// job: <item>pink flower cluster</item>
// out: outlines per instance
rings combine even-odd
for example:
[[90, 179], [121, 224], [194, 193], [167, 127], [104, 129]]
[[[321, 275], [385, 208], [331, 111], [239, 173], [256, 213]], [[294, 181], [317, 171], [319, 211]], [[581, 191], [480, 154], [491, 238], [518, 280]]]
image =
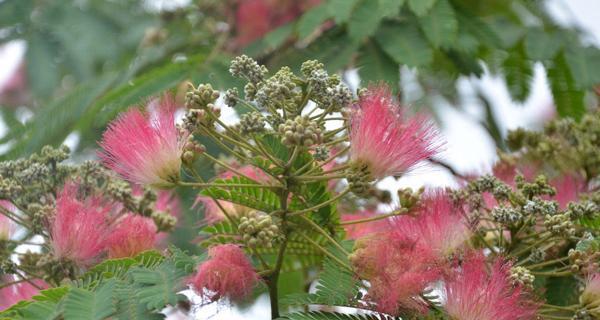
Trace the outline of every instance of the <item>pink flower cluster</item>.
[[[6, 240], [10, 239], [16, 225], [5, 215], [0, 213], [0, 240]], [[14, 213], [15, 209], [14, 205], [8, 201], [0, 200], [0, 208]]]
[[208, 260], [199, 265], [197, 272], [191, 280], [192, 287], [201, 296], [212, 302], [224, 297], [234, 300], [239, 300], [249, 295], [257, 284], [259, 280], [259, 276], [255, 271], [251, 263], [242, 250], [238, 246], [231, 244], [212, 246], [208, 252], [209, 256]]
[[452, 279], [446, 282], [444, 294], [445, 298], [445, 309], [452, 319], [463, 320], [524, 320], [535, 319], [539, 304], [532, 300], [529, 292], [520, 285], [514, 284], [510, 281], [509, 272], [511, 267], [510, 263], [500, 258], [493, 263], [490, 272], [483, 254], [472, 254], [454, 273]]
[[431, 121], [423, 115], [416, 115], [412, 117], [406, 117], [405, 112], [393, 99], [390, 91], [386, 86], [369, 87], [365, 94], [361, 97], [351, 117], [350, 148], [350, 155], [351, 161], [367, 166], [373, 179], [404, 174], [421, 161], [433, 156], [440, 151], [442, 144], [438, 138], [438, 134]]
[[[0, 289], [0, 312], [23, 300], [28, 300], [35, 295], [39, 293], [39, 289], [32, 284], [28, 282], [24, 281], [10, 285]], [[46, 288], [49, 286], [41, 280], [31, 280], [35, 285], [41, 288]], [[7, 283], [14, 282], [16, 278], [12, 276], [6, 276], [2, 279]], [[0, 281], [0, 285], [2, 284]]]
[[236, 42], [238, 46], [245, 46], [258, 39], [277, 27], [291, 21], [298, 16], [304, 11], [321, 2], [321, 0], [304, 0], [300, 1], [296, 0], [292, 1], [288, 0], [241, 0], [235, 13], [236, 31]]
[[181, 157], [187, 136], [181, 134], [175, 124], [174, 116], [176, 109], [175, 100], [166, 94], [162, 99], [153, 101], [156, 110], [152, 114], [133, 108], [122, 114], [110, 124], [103, 136], [101, 143], [103, 150], [99, 155], [107, 166], [130, 182], [158, 187], [169, 187], [179, 180], [181, 163]]
[[[88, 267], [99, 261], [106, 254], [111, 258], [119, 258], [135, 256], [141, 252], [155, 247], [158, 241], [157, 229], [152, 219], [129, 213], [117, 217], [117, 211], [122, 208], [116, 204], [101, 198], [92, 196], [82, 199], [79, 195], [79, 185], [69, 181], [58, 195], [55, 214], [50, 223], [51, 246], [57, 258], [71, 261], [82, 267]], [[164, 207], [164, 211], [175, 213], [178, 205], [170, 192], [159, 192], [159, 200], [156, 206]]]

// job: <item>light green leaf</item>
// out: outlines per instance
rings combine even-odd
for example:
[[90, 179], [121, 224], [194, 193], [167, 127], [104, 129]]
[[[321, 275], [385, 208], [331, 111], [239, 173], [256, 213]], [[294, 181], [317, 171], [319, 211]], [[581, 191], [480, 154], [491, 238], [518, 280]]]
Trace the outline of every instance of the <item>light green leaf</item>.
[[348, 22], [348, 34], [352, 41], [359, 42], [365, 38], [373, 34], [377, 28], [382, 17], [377, 13], [379, 12], [378, 1], [370, 0], [361, 0], [356, 5]]
[[548, 71], [548, 77], [551, 90], [558, 113], [561, 117], [572, 117], [575, 119], [580, 119], [585, 112], [584, 96], [585, 92], [577, 86], [566, 61], [564, 53], [560, 53], [554, 58], [550, 64], [546, 66]]
[[408, 5], [412, 12], [414, 13], [418, 16], [423, 16], [428, 13], [428, 12], [435, 4], [437, 0], [408, 0]]
[[457, 35], [458, 25], [454, 10], [447, 0], [437, 0], [435, 5], [428, 14], [422, 17], [419, 21], [422, 29], [426, 36], [434, 47], [450, 48], [454, 46]]
[[59, 71], [53, 58], [54, 54], [57, 49], [50, 36], [39, 32], [33, 32], [28, 40], [26, 55], [25, 53], [27, 80], [34, 94], [41, 97], [46, 97], [50, 96], [58, 85], [59, 80]]
[[324, 3], [312, 8], [304, 14], [302, 16], [299, 20], [297, 25], [297, 29], [298, 33], [300, 39], [303, 39], [310, 35], [310, 34], [326, 20], [331, 17], [330, 12], [327, 7], [327, 3]]
[[524, 102], [527, 98], [529, 96], [531, 84], [533, 76], [533, 69], [532, 62], [528, 60], [525, 54], [524, 49], [522, 44], [520, 44], [516, 47], [509, 51], [509, 55], [503, 63], [503, 71], [508, 89], [513, 99], [519, 102]]
[[176, 293], [182, 289], [181, 279], [188, 274], [182, 269], [177, 268], [173, 262], [164, 262], [157, 268], [153, 270], [142, 268], [133, 268], [130, 272], [134, 282], [139, 285], [138, 292], [139, 301], [146, 306], [147, 309], [152, 310], [161, 309], [168, 305], [174, 306], [185, 297]]
[[293, 23], [288, 23], [268, 33], [264, 38], [265, 43], [267, 44], [270, 49], [274, 49], [280, 46], [285, 40], [289, 38], [293, 31]]
[[103, 320], [116, 312], [116, 307], [114, 301], [113, 293], [115, 286], [115, 281], [111, 280], [103, 284], [96, 290], [94, 292], [79, 288], [75, 288], [71, 289], [65, 298], [64, 305], [64, 316], [65, 320]]
[[394, 17], [398, 15], [400, 10], [403, 5], [405, 1], [406, 0], [378, 0], [379, 6], [379, 13], [380, 17], [384, 18], [389, 17]]
[[405, 23], [403, 24], [387, 24], [381, 27], [376, 35], [376, 40], [384, 51], [398, 63], [406, 65], [410, 67], [415, 67], [427, 65], [431, 63], [433, 59], [433, 52], [428, 43], [424, 40], [422, 35], [418, 29], [413, 25]]
[[393, 60], [373, 41], [369, 41], [364, 46], [358, 59], [358, 70], [360, 77], [362, 86], [366, 86], [370, 82], [385, 81], [395, 93], [397, 92], [399, 87], [400, 74], [398, 64]]
[[594, 86], [600, 84], [600, 50], [595, 47], [571, 47], [565, 51], [565, 57], [571, 73], [576, 84], [580, 89], [586, 89]]
[[563, 44], [563, 42], [557, 39], [557, 35], [551, 32], [539, 29], [532, 29], [534, 28], [528, 30], [524, 40], [525, 51], [526, 51], [528, 58], [539, 61], [552, 59], [561, 48]]
[[335, 22], [339, 24], [346, 22], [349, 18], [355, 5], [358, 0], [329, 0], [327, 8], [331, 17], [333, 17]]

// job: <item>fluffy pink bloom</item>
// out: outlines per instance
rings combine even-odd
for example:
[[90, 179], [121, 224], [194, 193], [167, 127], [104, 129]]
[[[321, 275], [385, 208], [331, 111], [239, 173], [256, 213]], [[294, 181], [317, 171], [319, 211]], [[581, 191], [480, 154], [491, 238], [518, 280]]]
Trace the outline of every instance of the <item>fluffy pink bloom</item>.
[[441, 149], [441, 144], [438, 139], [438, 134], [430, 120], [419, 114], [408, 119], [399, 105], [395, 103], [388, 88], [384, 86], [370, 87], [367, 92], [358, 102], [358, 107], [351, 116], [350, 151], [350, 157], [353, 162], [367, 165], [373, 178], [378, 179], [388, 176], [404, 174], [417, 163], [434, 155]]
[[462, 320], [521, 320], [534, 319], [539, 305], [531, 297], [529, 293], [522, 286], [513, 284], [510, 279], [509, 274], [511, 264], [502, 259], [497, 259], [489, 270], [483, 255], [479, 254], [473, 254], [464, 262], [453, 278], [446, 283], [444, 294], [446, 299], [445, 308], [451, 319]]
[[588, 308], [588, 310], [593, 310], [595, 312], [594, 315], [600, 315], [600, 273], [596, 273], [588, 276], [585, 283], [585, 287], [580, 297], [580, 303]]
[[369, 281], [370, 285], [365, 299], [375, 304], [374, 309], [381, 312], [393, 315], [398, 315], [410, 311], [424, 312], [428, 307], [420, 296], [427, 286], [440, 278], [444, 271], [438, 267], [436, 255], [428, 247], [396, 233], [384, 233], [382, 234], [374, 234], [358, 240], [355, 245], [356, 249], [350, 258], [355, 271], [361, 278]]
[[157, 193], [157, 199], [155, 205], [155, 210], [162, 212], [166, 212], [175, 217], [181, 217], [181, 204], [179, 199], [176, 194], [168, 190], [159, 190]]
[[[383, 232], [389, 229], [389, 222], [383, 219], [373, 221], [354, 224], [343, 225], [346, 235], [347, 239], [357, 239], [366, 236], [370, 234], [379, 232]], [[362, 211], [357, 213], [349, 214], [343, 214], [341, 217], [341, 221], [346, 222], [371, 218], [376, 217], [379, 213], [372, 211]]]
[[144, 251], [154, 248], [157, 235], [157, 229], [152, 219], [132, 214], [128, 214], [119, 221], [108, 237], [107, 242], [108, 253], [110, 258], [115, 258], [132, 257]]
[[439, 190], [425, 193], [419, 206], [416, 210], [415, 216], [410, 216], [406, 215], [393, 217], [391, 220], [391, 230], [396, 233], [404, 235], [429, 247], [440, 257], [445, 257], [453, 253], [465, 243], [470, 238], [471, 233], [463, 212], [458, 208], [453, 205], [452, 201], [445, 192]]
[[[39, 293], [39, 290], [29, 282], [20, 282], [0, 289], [0, 312], [19, 302], [23, 300], [28, 300], [35, 295]], [[36, 285], [42, 288], [47, 288], [48, 286], [44, 281], [40, 280], [32, 280]], [[4, 280], [7, 282], [11, 282], [15, 281], [15, 278], [11, 276], [7, 276]]]
[[[0, 213], [0, 240], [9, 240], [15, 228], [15, 224], [7, 217], [4, 214]], [[4, 200], [0, 200], [0, 207], [13, 213], [15, 209], [13, 204], [9, 202]]]
[[99, 154], [106, 166], [117, 172], [124, 178], [134, 183], [159, 187], [165, 187], [172, 186], [179, 178], [183, 148], [187, 137], [182, 136], [175, 124], [174, 115], [176, 109], [175, 102], [170, 96], [165, 95], [158, 103], [155, 113], [149, 113], [133, 108], [122, 114], [110, 124], [104, 134], [100, 144], [104, 150]]
[[238, 246], [231, 244], [212, 246], [208, 252], [209, 256], [208, 260], [199, 265], [197, 272], [191, 280], [191, 284], [196, 292], [203, 297], [211, 301], [215, 301], [223, 297], [226, 297], [232, 300], [239, 300], [249, 295], [258, 282], [259, 278], [251, 263], [242, 250]]
[[[305, 0], [301, 1], [295, 0], [241, 0], [235, 13], [236, 37], [236, 43], [240, 46], [244, 46], [260, 38], [270, 31], [286, 23], [291, 21], [296, 17], [309, 8], [318, 4], [321, 0]], [[260, 19], [255, 18], [260, 16]]]
[[73, 183], [67, 183], [58, 196], [56, 206], [56, 213], [50, 223], [51, 245], [56, 257], [70, 260], [81, 266], [88, 266], [94, 263], [101, 254], [104, 253], [106, 246], [106, 238], [108, 231], [107, 218], [112, 209], [112, 204], [104, 202], [99, 198], [93, 197], [86, 199], [82, 201], [78, 199], [78, 186]]
[[[226, 218], [224, 212], [211, 197], [205, 196], [198, 196], [194, 204], [194, 207], [201, 203], [204, 208], [204, 218], [207, 223], [212, 224], [221, 221]], [[259, 183], [268, 183], [270, 179], [264, 172], [252, 166], [246, 165], [235, 169], [247, 177]], [[217, 200], [221, 207], [231, 216], [240, 216], [247, 212], [249, 208], [226, 201], [221, 200]], [[217, 175], [219, 179], [229, 179], [238, 175], [230, 170]]]
[[565, 209], [569, 202], [576, 201], [581, 193], [586, 192], [586, 182], [584, 178], [579, 175], [575, 174], [565, 174], [549, 181], [550, 185], [556, 189], [556, 194], [553, 198], [557, 201], [561, 209]]

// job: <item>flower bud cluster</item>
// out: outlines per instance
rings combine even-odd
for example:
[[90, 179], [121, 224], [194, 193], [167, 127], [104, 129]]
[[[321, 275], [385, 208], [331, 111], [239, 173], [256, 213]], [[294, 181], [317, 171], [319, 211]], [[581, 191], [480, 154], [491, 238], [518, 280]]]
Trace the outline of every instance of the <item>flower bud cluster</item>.
[[546, 215], [544, 218], [544, 225], [546, 229], [555, 235], [568, 238], [575, 236], [576, 230], [572, 220], [568, 213], [561, 213], [554, 215]]
[[193, 164], [200, 154], [204, 153], [207, 149], [203, 145], [195, 140], [193, 135], [189, 135], [186, 143], [183, 150], [182, 157], [182, 161], [184, 164], [189, 166]]
[[257, 112], [252, 112], [242, 115], [239, 124], [239, 130], [242, 135], [246, 135], [256, 133], [261, 133], [265, 131], [265, 117], [261, 114]]
[[255, 60], [245, 55], [241, 55], [233, 59], [230, 66], [229, 71], [233, 77], [244, 78], [256, 85], [263, 80], [268, 71], [266, 67], [258, 64]]
[[280, 125], [278, 129], [279, 132], [282, 136], [282, 143], [289, 146], [303, 146], [308, 147], [320, 142], [322, 137], [321, 138], [322, 131], [317, 122], [311, 120], [305, 116], [297, 116], [294, 120], [288, 119], [285, 123]]
[[351, 191], [358, 196], [368, 196], [369, 192], [372, 187], [371, 183], [373, 179], [370, 173], [367, 165], [358, 163], [353, 163], [347, 173], [347, 178], [349, 185]]
[[582, 272], [580, 273], [586, 274], [596, 272], [600, 266], [600, 251], [594, 250], [590, 250], [570, 249], [568, 253], [568, 257], [571, 264], [571, 271], [575, 273]]
[[533, 288], [533, 284], [535, 280], [535, 276], [531, 273], [531, 271], [524, 267], [520, 266], [517, 266], [510, 269], [510, 277], [514, 285], [518, 285]]
[[218, 91], [214, 90], [210, 84], [200, 84], [196, 89], [190, 84], [190, 90], [186, 93], [185, 100], [185, 104], [188, 109], [201, 109], [210, 108], [209, 105], [212, 104], [219, 98], [220, 94]]
[[264, 247], [271, 248], [273, 244], [280, 236], [280, 230], [277, 224], [270, 215], [256, 211], [251, 211], [240, 218], [240, 224], [237, 226], [244, 242], [250, 247]]
[[504, 225], [509, 226], [515, 225], [523, 221], [523, 217], [522, 213], [518, 210], [512, 207], [503, 206], [499, 206], [492, 209], [491, 213], [492, 217], [495, 221]]

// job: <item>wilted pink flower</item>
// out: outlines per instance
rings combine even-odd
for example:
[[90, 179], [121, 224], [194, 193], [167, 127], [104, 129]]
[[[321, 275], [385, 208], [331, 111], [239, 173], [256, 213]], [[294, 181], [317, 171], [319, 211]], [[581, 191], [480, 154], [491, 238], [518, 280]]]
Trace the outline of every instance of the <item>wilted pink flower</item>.
[[[9, 240], [15, 228], [15, 224], [8, 217], [1, 213], [0, 214], [0, 240]], [[15, 209], [13, 204], [9, 202], [4, 200], [0, 200], [0, 207], [10, 212], [14, 212]]]
[[[383, 232], [389, 229], [389, 222], [385, 219], [376, 220], [362, 223], [343, 225], [344, 229], [346, 232], [346, 237], [349, 239], [357, 239], [366, 236], [370, 234], [379, 232]], [[373, 218], [380, 214], [373, 211], [362, 211], [357, 213], [349, 214], [343, 214], [341, 217], [341, 221], [348, 222], [352, 221]]]
[[438, 139], [438, 134], [430, 120], [419, 114], [408, 119], [399, 105], [395, 103], [388, 88], [384, 86], [369, 87], [367, 92], [361, 97], [358, 103], [358, 107], [351, 116], [350, 151], [350, 158], [353, 162], [366, 165], [374, 179], [383, 178], [387, 176], [404, 174], [417, 163], [434, 155], [441, 149], [441, 144]]
[[172, 97], [166, 95], [156, 103], [159, 103], [154, 113], [149, 113], [133, 108], [122, 114], [112, 122], [104, 133], [100, 144], [104, 150], [99, 155], [107, 166], [118, 173], [124, 178], [134, 183], [159, 187], [169, 187], [179, 180], [181, 163], [181, 157], [187, 137], [182, 136], [175, 124], [174, 115], [176, 108], [175, 103]]
[[370, 287], [365, 298], [374, 303], [377, 311], [393, 315], [398, 315], [407, 311], [424, 312], [427, 308], [426, 302], [419, 296], [427, 286], [440, 278], [443, 271], [436, 262], [437, 258], [430, 248], [399, 234], [388, 232], [387, 233], [373, 234], [358, 240], [355, 245], [355, 251], [350, 257], [354, 270], [361, 278], [369, 281]]
[[460, 208], [455, 207], [446, 193], [441, 190], [437, 190], [428, 192], [424, 194], [414, 216], [403, 215], [394, 217], [390, 220], [392, 232], [404, 235], [429, 247], [440, 257], [445, 257], [453, 253], [467, 241], [471, 235], [471, 233], [464, 215]]
[[600, 273], [595, 273], [590, 275], [586, 278], [585, 287], [580, 297], [580, 301], [581, 305], [586, 306], [593, 306], [597, 314], [600, 315]]
[[452, 319], [463, 320], [523, 320], [534, 319], [539, 305], [532, 299], [529, 292], [520, 285], [512, 283], [509, 275], [511, 264], [501, 258], [497, 259], [491, 267], [491, 271], [488, 272], [488, 267], [482, 254], [471, 254], [457, 271], [453, 278], [446, 283], [444, 294], [446, 299], [445, 309]]
[[154, 248], [157, 234], [157, 229], [152, 219], [132, 214], [128, 214], [122, 218], [111, 232], [107, 240], [108, 253], [110, 258], [117, 258], [132, 257], [144, 251]]
[[251, 263], [242, 250], [238, 246], [231, 244], [212, 246], [208, 252], [209, 256], [208, 260], [199, 265], [197, 272], [191, 280], [191, 284], [198, 294], [212, 302], [224, 297], [234, 300], [239, 300], [249, 295], [258, 282], [259, 278]]
[[88, 266], [94, 263], [101, 254], [104, 253], [106, 246], [106, 238], [108, 231], [107, 218], [112, 209], [112, 205], [103, 201], [99, 198], [91, 197], [82, 201], [78, 200], [78, 186], [73, 183], [67, 183], [58, 196], [56, 204], [56, 213], [50, 223], [51, 229], [51, 240], [50, 242], [56, 257], [70, 260], [81, 266]]
[[[39, 293], [39, 290], [29, 282], [20, 282], [0, 289], [0, 312], [19, 302], [23, 300], [28, 300], [35, 295]], [[48, 286], [44, 281], [40, 280], [32, 280], [38, 287], [43, 288], [47, 288]], [[17, 279], [12, 276], [8, 276], [3, 279], [7, 282], [13, 282]]]

